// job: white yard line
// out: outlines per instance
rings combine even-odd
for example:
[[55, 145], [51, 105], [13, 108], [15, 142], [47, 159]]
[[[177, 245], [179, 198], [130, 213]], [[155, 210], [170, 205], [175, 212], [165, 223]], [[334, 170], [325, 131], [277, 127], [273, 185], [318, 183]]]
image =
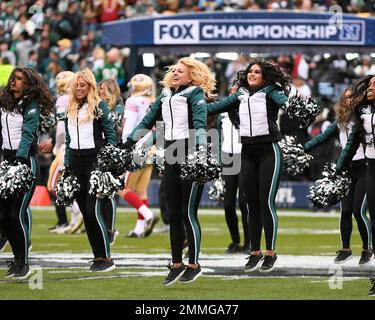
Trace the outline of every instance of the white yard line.
[[[293, 211], [291, 210], [278, 208], [277, 211], [278, 216], [283, 217], [303, 217], [326, 218], [333, 218], [341, 216], [337, 211], [324, 212], [318, 211], [307, 211], [303, 209], [300, 211]], [[224, 215], [224, 208], [215, 208], [209, 209], [205, 208], [201, 208], [197, 211], [202, 215]], [[51, 206], [32, 206], [31, 209], [38, 211], [53, 211], [55, 207]], [[117, 212], [120, 213], [132, 213], [136, 212], [134, 208], [128, 207], [118, 207]], [[151, 208], [152, 211], [156, 213], [160, 213], [160, 208]]]

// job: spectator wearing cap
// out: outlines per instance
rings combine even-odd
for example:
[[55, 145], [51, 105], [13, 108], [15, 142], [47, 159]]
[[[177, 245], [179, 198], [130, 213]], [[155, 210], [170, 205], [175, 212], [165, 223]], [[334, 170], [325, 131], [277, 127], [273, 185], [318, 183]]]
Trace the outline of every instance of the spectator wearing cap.
[[47, 78], [48, 68], [50, 62], [55, 62], [60, 66], [62, 70], [66, 70], [66, 66], [64, 60], [59, 57], [59, 53], [60, 51], [58, 47], [51, 47], [49, 51], [49, 56], [42, 61], [39, 67], [39, 70], [42, 74], [45, 80]]
[[72, 44], [71, 40], [70, 40], [66, 38], [62, 39], [57, 42], [59, 50], [59, 55], [60, 59], [64, 60], [66, 70], [67, 70], [71, 71], [73, 66], [73, 62], [70, 56], [72, 52]]
[[30, 38], [30, 37], [27, 31], [22, 31], [20, 37], [20, 41], [16, 43], [15, 47], [18, 59], [17, 65], [21, 67], [23, 67], [27, 64], [29, 57], [29, 52], [34, 49], [34, 45]]
[[29, 20], [27, 14], [22, 14], [19, 18], [19, 19], [15, 24], [12, 30], [12, 39], [14, 40], [19, 39], [20, 36], [23, 31], [25, 31], [31, 36], [33, 36], [35, 32], [36, 26], [33, 21]]

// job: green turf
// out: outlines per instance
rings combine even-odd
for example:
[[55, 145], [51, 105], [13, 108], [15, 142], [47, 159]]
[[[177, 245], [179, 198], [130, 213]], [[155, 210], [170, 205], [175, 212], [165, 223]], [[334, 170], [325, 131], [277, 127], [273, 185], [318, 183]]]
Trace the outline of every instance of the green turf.
[[[264, 299], [366, 299], [370, 281], [366, 279], [353, 279], [343, 282], [343, 288], [335, 290], [329, 288], [328, 277], [317, 278], [303, 277], [275, 278], [271, 277], [261, 278], [242, 278], [238, 279], [206, 276], [189, 285], [176, 284], [170, 288], [165, 288], [161, 285], [163, 280], [162, 276], [135, 277], [130, 275], [134, 270], [127, 268], [118, 268], [113, 272], [102, 274], [96, 279], [97, 275], [82, 269], [59, 269], [43, 269], [43, 290], [31, 290], [27, 282], [18, 282], [2, 279], [5, 269], [0, 269], [0, 299], [162, 299]], [[318, 234], [311, 234], [312, 231], [320, 231], [337, 232], [340, 220], [336, 217], [313, 218], [307, 217], [279, 217], [279, 233], [277, 243], [277, 253], [283, 255], [333, 255], [340, 246], [340, 237], [338, 233]], [[91, 253], [86, 234], [70, 235], [58, 235], [49, 233], [47, 229], [55, 223], [54, 213], [33, 210], [32, 253], [64, 252]], [[121, 232], [111, 253], [169, 253], [169, 234], [154, 234], [147, 238], [137, 239], [123, 237], [135, 225], [135, 213], [118, 213], [116, 228]], [[201, 215], [202, 239], [201, 251], [206, 254], [213, 253], [223, 253], [230, 242], [224, 215]], [[354, 220], [351, 246], [355, 255], [360, 255], [361, 245], [358, 231]], [[10, 252], [8, 247], [5, 252]]]

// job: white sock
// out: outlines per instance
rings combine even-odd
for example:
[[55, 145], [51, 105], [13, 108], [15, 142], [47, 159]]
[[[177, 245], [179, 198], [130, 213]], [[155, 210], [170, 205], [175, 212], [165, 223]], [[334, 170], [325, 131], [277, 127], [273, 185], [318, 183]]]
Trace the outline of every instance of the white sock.
[[138, 210], [140, 213], [145, 219], [147, 221], [153, 218], [154, 216], [153, 212], [145, 205], [142, 205], [142, 206], [138, 208]]
[[144, 232], [145, 222], [145, 220], [141, 220], [137, 219], [136, 225], [134, 229], [134, 231], [135, 233], [140, 234]]

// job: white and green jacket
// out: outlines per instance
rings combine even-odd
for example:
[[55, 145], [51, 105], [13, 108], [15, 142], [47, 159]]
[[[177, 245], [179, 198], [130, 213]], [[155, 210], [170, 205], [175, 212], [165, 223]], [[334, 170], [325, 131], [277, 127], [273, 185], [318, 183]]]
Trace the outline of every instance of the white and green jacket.
[[289, 98], [282, 92], [281, 88], [271, 85], [254, 92], [252, 92], [245, 88], [239, 88], [236, 93], [219, 101], [207, 104], [208, 115], [215, 114], [224, 112], [228, 112], [234, 124], [238, 124], [240, 130], [241, 142], [244, 144], [248, 144], [270, 142], [274, 142], [281, 139], [281, 135], [279, 131], [277, 123], [279, 109]]
[[165, 124], [165, 130], [164, 137], [166, 141], [172, 141], [193, 138], [189, 136], [189, 129], [195, 129], [195, 134], [196, 144], [206, 144], [207, 109], [206, 111], [204, 92], [202, 88], [194, 86], [185, 86], [176, 91], [166, 88], [164, 88], [161, 93], [151, 105], [149, 111], [128, 137], [132, 141], [138, 141], [144, 133], [142, 129], [150, 130], [155, 125], [156, 121], [162, 118]]
[[38, 137], [37, 132], [39, 124], [40, 108], [36, 102], [24, 102], [21, 100], [18, 104], [20, 109], [20, 113], [6, 111], [2, 109], [0, 110], [1, 114], [2, 149], [4, 152], [11, 151], [16, 152], [15, 157], [18, 158], [26, 159], [31, 155], [35, 154], [37, 149], [37, 143]]
[[117, 145], [117, 134], [115, 130], [114, 122], [111, 118], [109, 109], [107, 105], [104, 101], [101, 101], [98, 106], [101, 111], [101, 115], [90, 121], [81, 122], [85, 119], [87, 112], [87, 105], [85, 102], [79, 110], [77, 118], [73, 119], [65, 118], [65, 145], [66, 145], [64, 162], [65, 166], [69, 166], [71, 161], [71, 155], [82, 156], [92, 156], [97, 154], [102, 146], [106, 144]]

